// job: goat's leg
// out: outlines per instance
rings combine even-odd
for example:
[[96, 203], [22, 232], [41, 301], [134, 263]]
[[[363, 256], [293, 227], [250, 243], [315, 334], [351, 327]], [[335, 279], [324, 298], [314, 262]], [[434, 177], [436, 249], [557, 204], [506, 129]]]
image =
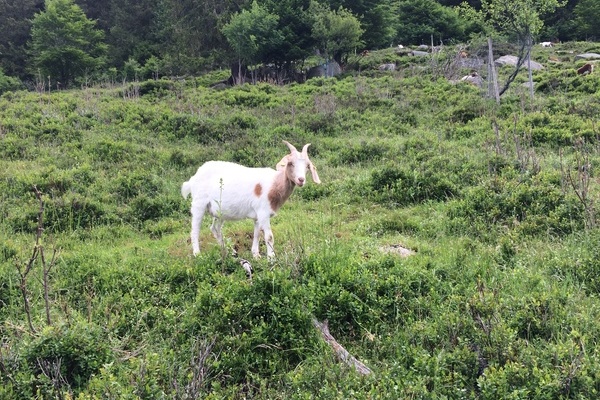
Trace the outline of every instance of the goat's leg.
[[275, 255], [274, 248], [274, 236], [271, 229], [270, 224], [270, 220], [267, 218], [260, 224], [264, 234], [264, 238], [267, 250], [267, 257], [270, 259], [274, 259]]
[[199, 235], [203, 217], [206, 207], [192, 204], [191, 211], [192, 216], [191, 223], [191, 240], [193, 252], [194, 256], [197, 256], [200, 252]]
[[254, 258], [260, 258], [259, 246], [260, 230], [260, 225], [257, 219], [254, 222], [254, 230], [252, 246], [251, 250]]
[[214, 217], [211, 226], [211, 230], [213, 234], [213, 235], [221, 246], [223, 246], [223, 242], [222, 229], [223, 223], [222, 219], [218, 218], [219, 217]]

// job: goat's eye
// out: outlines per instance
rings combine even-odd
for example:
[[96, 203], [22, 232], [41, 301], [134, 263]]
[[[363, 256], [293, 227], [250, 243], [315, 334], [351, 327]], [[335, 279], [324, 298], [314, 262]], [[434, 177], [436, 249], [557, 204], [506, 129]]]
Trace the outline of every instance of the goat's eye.
[[288, 166], [294, 166], [294, 163], [290, 161], [289, 163], [288, 161]]

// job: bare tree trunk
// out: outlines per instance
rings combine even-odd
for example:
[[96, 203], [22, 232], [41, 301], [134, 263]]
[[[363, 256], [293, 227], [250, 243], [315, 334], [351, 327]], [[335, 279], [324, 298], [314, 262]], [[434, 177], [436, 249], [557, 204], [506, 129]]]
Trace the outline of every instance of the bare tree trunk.
[[533, 79], [532, 79], [531, 58], [532, 42], [532, 38], [530, 34], [527, 39], [527, 60], [528, 74], [529, 84], [530, 94], [531, 100], [534, 100]]
[[497, 104], [501, 103], [500, 102], [500, 97], [498, 87], [497, 77], [494, 60], [493, 53], [492, 39], [488, 37], [488, 95], [495, 98]]

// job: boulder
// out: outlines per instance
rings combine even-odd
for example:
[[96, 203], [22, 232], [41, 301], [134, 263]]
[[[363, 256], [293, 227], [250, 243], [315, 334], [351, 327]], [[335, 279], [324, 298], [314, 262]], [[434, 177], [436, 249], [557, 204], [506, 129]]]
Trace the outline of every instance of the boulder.
[[579, 54], [575, 56], [575, 60], [589, 60], [600, 59], [600, 54], [596, 53], [582, 53], [584, 54]]
[[483, 67], [484, 63], [485, 62], [481, 59], [477, 58], [470, 58], [466, 57], [468, 58], [460, 58], [458, 61], [458, 65], [463, 68], [474, 69], [479, 69]]
[[[507, 65], [512, 66], [516, 66], [518, 61], [518, 57], [511, 55], [505, 55], [495, 60], [495, 64], [498, 66], [503, 66]], [[544, 69], [543, 65], [539, 63], [532, 60], [530, 61], [531, 65], [531, 69], [534, 70], [539, 70]], [[526, 60], [523, 64], [523, 68], [527, 68], [528, 66]]]
[[396, 69], [396, 64], [392, 63], [385, 63], [387, 64], [382, 64], [378, 67], [379, 71], [395, 71]]
[[324, 64], [313, 67], [308, 70], [307, 75], [307, 79], [318, 77], [332, 77], [341, 74], [342, 70], [338, 63], [334, 61], [330, 61], [329, 63]]
[[474, 72], [461, 78], [460, 81], [472, 84], [473, 85], [478, 87], [482, 87], [483, 85], [483, 81], [482, 77], [476, 72]]

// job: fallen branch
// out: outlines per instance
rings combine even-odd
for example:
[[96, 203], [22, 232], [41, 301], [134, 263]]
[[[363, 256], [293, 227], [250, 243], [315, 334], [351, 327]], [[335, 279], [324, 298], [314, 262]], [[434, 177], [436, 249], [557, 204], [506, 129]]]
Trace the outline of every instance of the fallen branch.
[[321, 332], [322, 336], [327, 343], [332, 347], [336, 354], [338, 358], [344, 362], [348, 365], [354, 367], [356, 371], [363, 375], [368, 375], [373, 372], [366, 366], [349, 353], [345, 348], [336, 341], [334, 337], [330, 334], [327, 321], [321, 322], [314, 318], [312, 320], [313, 325]]

